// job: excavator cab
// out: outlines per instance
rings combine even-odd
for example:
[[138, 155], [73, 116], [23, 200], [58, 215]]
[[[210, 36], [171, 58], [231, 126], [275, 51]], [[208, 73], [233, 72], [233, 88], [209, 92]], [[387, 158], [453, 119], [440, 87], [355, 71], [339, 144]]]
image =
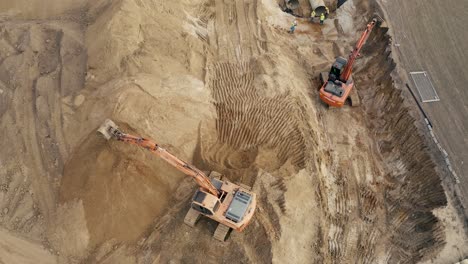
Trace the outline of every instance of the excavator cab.
[[333, 82], [337, 80], [341, 80], [341, 75], [347, 63], [347, 61], [345, 58], [341, 57], [337, 57], [330, 70], [329, 76], [328, 80]]
[[195, 193], [192, 200], [191, 208], [192, 208], [197, 211], [204, 215], [210, 216], [214, 215], [217, 210], [219, 209], [220, 203], [219, 199], [209, 193], [207, 193], [200, 189], [198, 189]]

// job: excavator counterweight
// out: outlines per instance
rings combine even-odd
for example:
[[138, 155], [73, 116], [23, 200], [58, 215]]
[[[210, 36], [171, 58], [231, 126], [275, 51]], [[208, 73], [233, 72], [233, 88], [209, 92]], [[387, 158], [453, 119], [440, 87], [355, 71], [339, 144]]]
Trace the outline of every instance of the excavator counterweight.
[[[201, 171], [188, 163], [178, 158], [151, 140], [145, 138], [124, 133], [112, 120], [107, 119], [97, 130], [106, 140], [114, 139], [142, 147], [164, 160], [180, 171], [194, 179], [199, 186], [192, 199], [191, 207], [185, 218], [184, 222], [188, 225], [193, 227], [201, 214], [218, 222], [219, 224], [214, 236], [217, 239], [223, 241], [231, 228], [239, 231], [243, 231], [252, 218], [256, 207], [256, 195], [243, 185], [234, 183], [215, 177], [210, 178]], [[212, 172], [213, 175], [219, 175], [219, 173]]]

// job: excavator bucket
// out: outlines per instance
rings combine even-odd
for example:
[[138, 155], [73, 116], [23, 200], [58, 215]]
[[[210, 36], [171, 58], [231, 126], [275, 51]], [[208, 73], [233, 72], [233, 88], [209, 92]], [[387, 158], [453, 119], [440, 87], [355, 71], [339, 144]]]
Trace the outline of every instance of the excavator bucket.
[[108, 119], [106, 119], [102, 125], [101, 125], [97, 131], [100, 134], [107, 140], [111, 139], [112, 137], [111, 130], [119, 129], [118, 128], [118, 127], [112, 120]]
[[376, 23], [378, 27], [383, 28], [388, 28], [388, 26], [385, 20], [379, 15], [378, 14], [374, 14], [374, 19], [378, 20], [376, 22]]

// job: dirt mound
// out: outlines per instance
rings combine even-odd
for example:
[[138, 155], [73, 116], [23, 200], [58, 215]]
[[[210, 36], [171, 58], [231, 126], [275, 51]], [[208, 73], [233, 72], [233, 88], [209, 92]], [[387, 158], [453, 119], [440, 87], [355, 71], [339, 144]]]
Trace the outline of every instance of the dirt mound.
[[[105, 142], [97, 137], [95, 130], [106, 117], [111, 117], [127, 132], [152, 138], [180, 158], [190, 161], [196, 144], [200, 120], [211, 120], [213, 110], [207, 99], [209, 95], [202, 82], [189, 74], [187, 70], [178, 66], [187, 58], [167, 58], [167, 50], [156, 49], [152, 44], [161, 28], [152, 26], [136, 26], [135, 21], [142, 21], [154, 13], [141, 11], [146, 6], [122, 1], [118, 1], [110, 5], [97, 4], [91, 8], [90, 13], [96, 15], [93, 23], [86, 31], [88, 39], [88, 78], [87, 87], [83, 94], [86, 99], [76, 113], [71, 117], [69, 131], [74, 130], [81, 136], [72, 139], [74, 150], [65, 164], [59, 202], [64, 203], [82, 199], [90, 236], [90, 247], [111, 240], [115, 243], [135, 241], [149, 227], [153, 220], [162, 214], [170, 205], [172, 194], [183, 175], [161, 160], [133, 146], [128, 146], [120, 142]], [[167, 70], [177, 65], [178, 76], [169, 76]], [[154, 55], [156, 60], [146, 65], [139, 64], [148, 62]], [[182, 45], [170, 45], [172, 49], [178, 49]], [[150, 9], [154, 12], [166, 10]], [[173, 26], [174, 30], [183, 28]], [[162, 72], [163, 65], [168, 68]], [[138, 73], [132, 73], [138, 67]], [[121, 74], [121, 78], [114, 77]]]
[[139, 237], [156, 216], [160, 215], [162, 210], [166, 207], [170, 196], [170, 187], [169, 182], [177, 181], [182, 176], [149, 153], [129, 145], [125, 145], [120, 142], [107, 142], [93, 133], [82, 143], [71, 156], [64, 169], [64, 177], [62, 181], [60, 193], [60, 201], [65, 203], [76, 200], [83, 201], [87, 226], [91, 235], [91, 246], [113, 239], [120, 241], [132, 241]]
[[[0, 109], [2, 130], [6, 138], [17, 139], [13, 141], [2, 140], [0, 177], [1, 191], [1, 220], [2, 226], [39, 241], [54, 253], [61, 253], [60, 260], [66, 264], [81, 259], [96, 245], [109, 240], [115, 243], [134, 240], [145, 230], [166, 205], [181, 175], [168, 166], [145, 153], [119, 144], [108, 145], [97, 138], [95, 131], [104, 119], [110, 117], [128, 122], [128, 130], [157, 139], [161, 144], [180, 157], [190, 161], [198, 138], [187, 135], [197, 135], [200, 120], [212, 118], [214, 110], [206, 97], [210, 95], [196, 75], [200, 74], [198, 57], [191, 58], [191, 53], [173, 58], [163, 49], [159, 39], [159, 32], [180, 38], [181, 42], [176, 45], [167, 38], [166, 47], [180, 50], [184, 48], [183, 29], [175, 16], [166, 20], [166, 27], [171, 27], [173, 34], [151, 22], [156, 13], [173, 14], [174, 6], [150, 8], [151, 12], [139, 12], [147, 6], [120, 1], [99, 1], [90, 6], [87, 13], [71, 12], [76, 6], [57, 6], [59, 15], [34, 13], [23, 18], [44, 18], [48, 20], [15, 20], [14, 14], [0, 26]], [[134, 17], [127, 18], [129, 13], [140, 16], [147, 23], [141, 26], [126, 28], [136, 21]], [[192, 75], [190, 65], [198, 71]], [[74, 234], [73, 239], [65, 234]], [[134, 37], [136, 42], [127, 41]], [[89, 28], [82, 27], [89, 22]]]

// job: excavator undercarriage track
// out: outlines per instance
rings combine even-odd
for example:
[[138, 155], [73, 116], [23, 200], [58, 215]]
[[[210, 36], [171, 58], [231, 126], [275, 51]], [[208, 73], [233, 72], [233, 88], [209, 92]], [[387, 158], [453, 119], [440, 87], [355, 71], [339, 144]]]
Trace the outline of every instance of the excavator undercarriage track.
[[191, 227], [194, 227], [196, 223], [200, 217], [200, 213], [192, 208], [190, 208], [186, 215], [184, 219], [184, 223]]
[[224, 240], [225, 242], [226, 237], [228, 234], [231, 228], [230, 228], [227, 226], [222, 224], [218, 224], [218, 225], [214, 234], [213, 237], [218, 240], [223, 242]]

